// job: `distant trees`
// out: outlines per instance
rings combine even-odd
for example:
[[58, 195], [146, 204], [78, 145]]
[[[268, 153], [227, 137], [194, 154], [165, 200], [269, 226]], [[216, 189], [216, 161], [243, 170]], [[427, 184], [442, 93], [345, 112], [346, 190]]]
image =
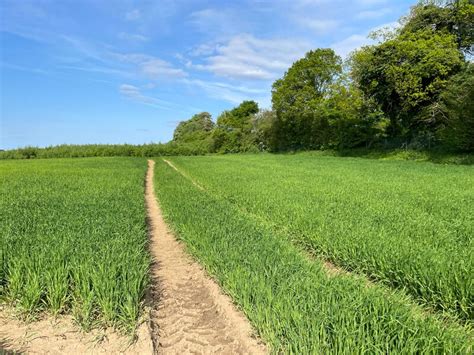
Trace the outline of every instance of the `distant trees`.
[[425, 118], [424, 109], [437, 99], [447, 83], [448, 79], [462, 68], [463, 60], [457, 48], [454, 36], [447, 33], [438, 33], [430, 29], [422, 29], [415, 33], [407, 32], [378, 45], [366, 47], [355, 53], [352, 59], [352, 75], [357, 86], [366, 96], [374, 99], [380, 106], [383, 111], [390, 120], [389, 133], [391, 137], [404, 137], [411, 138], [422, 131], [433, 131], [436, 127], [436, 122]]
[[[271, 150], [323, 149], [327, 148], [342, 149], [360, 146], [370, 147], [381, 144], [397, 147], [429, 148], [433, 145], [441, 143], [457, 149], [472, 149], [473, 144], [452, 139], [456, 128], [461, 126], [471, 132], [470, 119], [474, 114], [470, 105], [463, 102], [452, 103], [462, 97], [469, 99], [471, 70], [465, 70], [467, 64], [465, 56], [472, 53], [474, 34], [474, 1], [460, 0], [448, 2], [443, 7], [432, 1], [424, 1], [413, 7], [409, 15], [403, 19], [401, 28], [389, 33], [382, 33], [383, 39], [380, 43], [364, 47], [352, 55], [347, 70], [343, 70], [342, 61], [331, 49], [318, 49], [310, 52], [291, 66], [284, 76], [273, 84], [272, 100], [275, 117], [269, 140]], [[472, 133], [463, 133], [463, 141], [472, 139]], [[462, 112], [455, 107], [463, 107]], [[456, 76], [463, 71], [463, 76]], [[465, 79], [464, 85], [459, 84]]]
[[258, 104], [254, 101], [243, 101], [240, 105], [230, 110], [222, 112], [217, 119], [216, 123], [213, 122], [210, 114], [205, 112], [195, 115], [190, 119], [186, 121], [180, 122], [174, 132], [172, 143], [181, 146], [186, 146], [193, 151], [204, 149], [205, 152], [233, 153], [258, 150], [257, 136], [255, 129], [255, 121], [252, 117], [259, 112]]
[[328, 141], [328, 137], [324, 134], [328, 125], [328, 117], [321, 108], [324, 100], [330, 93], [332, 86], [342, 72], [342, 59], [336, 55], [332, 49], [318, 49], [308, 52], [305, 57], [295, 62], [288, 70], [283, 77], [274, 83], [272, 89], [272, 102], [276, 117], [272, 150], [303, 149], [318, 149]]
[[252, 116], [259, 112], [258, 104], [254, 101], [243, 101], [240, 105], [229, 111], [225, 111], [218, 116], [216, 129], [212, 133], [213, 144], [212, 149], [213, 152], [231, 153], [255, 150], [256, 142], [256, 137], [253, 130], [252, 120]]
[[[413, 7], [409, 15], [401, 21], [402, 27], [381, 43], [363, 48], [352, 56], [351, 71], [354, 82], [366, 97], [374, 99], [378, 103], [390, 122], [387, 128], [387, 135], [393, 141], [399, 141], [414, 147], [428, 148], [433, 144], [447, 142], [447, 129], [445, 116], [455, 116], [454, 112], [447, 112], [449, 105], [442, 104], [450, 94], [444, 93], [451, 81], [450, 91], [453, 92], [452, 77], [463, 71], [467, 64], [464, 54], [472, 53], [474, 34], [474, 6], [470, 0], [449, 1], [445, 6], [436, 5], [434, 1], [425, 1]], [[466, 145], [455, 146], [450, 144], [452, 148], [466, 149]], [[467, 116], [474, 115], [471, 111]]]
[[210, 114], [207, 112], [202, 112], [195, 115], [189, 120], [180, 122], [176, 128], [173, 135], [173, 142], [182, 146], [190, 146], [193, 150], [197, 149], [205, 152], [211, 150], [212, 142], [211, 135], [215, 125]]
[[244, 101], [238, 106], [219, 115], [214, 125], [208, 113], [201, 113], [180, 124], [175, 131], [173, 143], [195, 152], [204, 150], [208, 152], [231, 153], [266, 150], [275, 151], [314, 149], [344, 149], [358, 147], [397, 147], [428, 148], [439, 145], [459, 150], [474, 150], [474, 92], [474, 65], [465, 59], [474, 53], [474, 0], [444, 1], [425, 0], [413, 7], [409, 15], [401, 19], [401, 27], [395, 30], [379, 33], [379, 42], [356, 51], [346, 63], [331, 49], [318, 49], [310, 51], [292, 65], [282, 77], [274, 82], [272, 88], [272, 110], [260, 111], [255, 101]]
[[190, 142], [205, 139], [209, 136], [211, 132], [215, 125], [211, 118], [211, 115], [207, 112], [202, 112], [195, 115], [189, 120], [180, 122], [176, 128], [173, 135], [173, 140], [176, 142]]

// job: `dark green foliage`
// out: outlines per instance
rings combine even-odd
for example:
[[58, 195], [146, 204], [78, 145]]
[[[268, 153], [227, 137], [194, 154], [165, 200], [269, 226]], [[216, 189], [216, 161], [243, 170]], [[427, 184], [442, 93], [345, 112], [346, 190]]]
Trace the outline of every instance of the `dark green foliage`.
[[176, 128], [173, 135], [173, 141], [178, 143], [183, 142], [193, 142], [203, 140], [209, 138], [210, 133], [214, 127], [214, 123], [211, 118], [210, 114], [206, 112], [203, 112], [195, 115], [189, 120], [180, 122]]
[[258, 104], [254, 101], [243, 101], [240, 105], [236, 107], [229, 111], [225, 111], [218, 117], [217, 122], [218, 127], [227, 130], [233, 130], [237, 129], [248, 130], [251, 122], [251, 116], [259, 111]]
[[253, 151], [257, 151], [255, 133], [253, 130], [252, 119], [253, 115], [259, 112], [258, 104], [253, 101], [243, 101], [240, 105], [229, 111], [225, 111], [221, 113], [217, 120], [217, 126], [212, 135], [213, 143], [212, 152], [228, 153], [232, 153]]
[[328, 118], [318, 108], [330, 90], [332, 84], [342, 72], [342, 59], [336, 55], [332, 49], [318, 49], [308, 52], [305, 57], [295, 62], [285, 74], [283, 78], [274, 82], [272, 90], [272, 102], [276, 117], [274, 134], [275, 134], [273, 150], [317, 149], [322, 147], [327, 142], [328, 138], [326, 134], [328, 124]]
[[252, 116], [252, 132], [254, 133], [256, 146], [259, 151], [265, 151], [269, 149], [269, 147], [277, 145], [273, 141], [275, 137], [274, 130], [275, 129], [276, 115], [274, 111], [270, 110], [262, 110]]
[[410, 13], [406, 18], [402, 19], [403, 26], [401, 30], [401, 34], [410, 33], [415, 33], [419, 31], [428, 29], [451, 34], [455, 36], [456, 42], [459, 49], [468, 53], [473, 53], [474, 33], [474, 1], [470, 0], [460, 0], [448, 1], [445, 6], [441, 6], [436, 2], [432, 0], [424, 0], [412, 8]]
[[474, 64], [470, 63], [464, 71], [451, 78], [446, 89], [441, 95], [439, 106], [432, 108], [433, 113], [442, 124], [438, 133], [441, 140], [448, 146], [457, 149], [468, 151], [474, 151]]
[[[446, 124], [445, 119], [437, 113], [441, 110], [441, 96], [453, 76], [460, 72], [465, 64], [464, 54], [471, 54], [474, 41], [474, 6], [471, 0], [448, 1], [443, 5], [434, 1], [423, 1], [413, 7], [409, 15], [401, 20], [402, 28], [391, 33], [386, 33], [383, 41], [376, 45], [365, 47], [354, 54], [352, 58], [352, 77], [365, 96], [376, 101], [390, 120], [390, 124], [387, 129], [388, 137], [395, 146], [407, 146], [418, 149], [431, 148], [440, 141], [436, 139], [436, 132]], [[446, 138], [440, 142], [447, 143]], [[454, 91], [451, 84], [450, 92]]]
[[463, 60], [456, 46], [454, 35], [446, 33], [439, 33], [429, 29], [424, 29], [417, 32], [408, 32], [375, 46], [366, 47], [356, 53], [352, 59], [352, 74], [358, 86], [366, 96], [374, 99], [380, 106], [390, 120], [389, 133], [391, 137], [401, 136], [411, 137], [419, 132], [428, 130], [432, 131], [437, 127], [437, 122], [423, 120], [420, 113], [436, 99], [445, 87], [450, 76], [456, 73], [462, 68]]
[[319, 50], [308, 52], [304, 58], [296, 62], [288, 71], [283, 78], [274, 83], [272, 94], [273, 105], [276, 115], [271, 132], [270, 147], [273, 151], [284, 150], [317, 149], [342, 149], [363, 146], [370, 146], [384, 137], [386, 122], [383, 114], [374, 100], [363, 96], [361, 92], [357, 87], [347, 80], [342, 70], [341, 60], [331, 49]]

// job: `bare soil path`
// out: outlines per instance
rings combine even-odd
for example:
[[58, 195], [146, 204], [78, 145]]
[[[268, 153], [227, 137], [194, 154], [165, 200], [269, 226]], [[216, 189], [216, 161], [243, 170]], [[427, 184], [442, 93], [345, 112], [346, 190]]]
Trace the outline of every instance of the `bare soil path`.
[[146, 323], [142, 323], [137, 330], [137, 338], [134, 342], [129, 336], [123, 336], [110, 329], [95, 329], [87, 333], [80, 330], [70, 316], [51, 317], [46, 315], [41, 319], [29, 323], [15, 319], [8, 311], [0, 308], [0, 354], [7, 353], [17, 354], [21, 353], [32, 354], [152, 354], [153, 346], [148, 327]]
[[151, 319], [154, 339], [158, 339], [157, 352], [163, 354], [263, 354], [267, 352], [265, 346], [252, 335], [252, 329], [246, 317], [236, 309], [229, 297], [223, 294], [219, 287], [206, 273], [185, 251], [184, 245], [177, 241], [168, 229], [159, 206], [155, 198], [153, 181], [154, 171], [154, 161], [150, 161], [146, 181], [146, 202], [148, 210], [150, 235], [151, 252], [155, 262], [152, 271], [155, 283], [160, 288], [154, 297], [159, 297], [158, 308], [152, 311]]

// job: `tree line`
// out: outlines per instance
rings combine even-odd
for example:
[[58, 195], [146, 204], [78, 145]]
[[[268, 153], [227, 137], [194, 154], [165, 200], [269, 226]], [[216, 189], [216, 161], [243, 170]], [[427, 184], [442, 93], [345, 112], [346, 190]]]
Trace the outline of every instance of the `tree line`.
[[245, 101], [233, 109], [222, 112], [215, 121], [208, 112], [199, 113], [187, 120], [179, 123], [170, 142], [163, 144], [127, 145], [65, 145], [40, 149], [32, 147], [0, 152], [0, 158], [68, 157], [119, 155], [128, 156], [191, 155], [213, 153], [230, 153], [266, 151], [275, 152], [306, 150], [327, 150], [344, 151], [360, 148], [368, 150], [393, 149], [401, 148], [428, 151], [435, 149], [456, 152], [473, 152], [474, 146], [474, 0], [437, 1], [425, 0], [412, 7], [410, 13], [401, 19], [399, 28], [391, 30], [381, 30], [372, 34], [375, 44], [365, 46], [354, 52], [344, 61], [331, 49], [314, 49], [294, 63], [272, 86], [272, 109], [261, 110], [254, 100]]
[[208, 112], [202, 112], [179, 124], [174, 133], [173, 142], [206, 152], [227, 153], [261, 151], [274, 151], [365, 148], [402, 148], [425, 149], [440, 147], [464, 151], [474, 151], [474, 65], [472, 61], [474, 37], [474, 0], [459, 0], [444, 3], [424, 1], [413, 7], [408, 15], [400, 20], [400, 27], [394, 30], [382, 30], [372, 35], [377, 42], [355, 51], [345, 63], [332, 49], [318, 49], [310, 51], [292, 65], [282, 77], [274, 82], [272, 88], [272, 110], [260, 110], [255, 101], [245, 101], [233, 109], [220, 114], [215, 123]]

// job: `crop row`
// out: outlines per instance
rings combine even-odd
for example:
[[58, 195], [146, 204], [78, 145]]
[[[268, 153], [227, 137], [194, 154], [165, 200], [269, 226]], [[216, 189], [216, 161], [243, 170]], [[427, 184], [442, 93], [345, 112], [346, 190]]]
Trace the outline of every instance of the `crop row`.
[[130, 331], [135, 326], [140, 315], [142, 301], [148, 280], [149, 256], [147, 250], [143, 181], [146, 165], [142, 159], [105, 158], [93, 159], [0, 162], [0, 297], [24, 315], [30, 317], [42, 311], [55, 314], [71, 313], [77, 322], [87, 329], [97, 323], [115, 326]]
[[474, 186], [474, 168], [469, 166], [445, 166], [426, 163], [388, 161], [327, 157], [315, 157], [310, 154], [285, 155], [172, 158], [175, 164], [214, 194], [231, 201], [242, 209], [266, 221], [276, 230], [284, 231], [287, 236], [314, 254], [319, 255], [348, 270], [364, 274], [371, 279], [408, 292], [419, 302], [468, 322], [474, 321]]
[[309, 258], [301, 252], [299, 248], [269, 227], [261, 223], [227, 199], [199, 188], [159, 159], [156, 165], [155, 186], [165, 217], [179, 238], [184, 241], [189, 251], [204, 265], [247, 316], [258, 332], [275, 353], [467, 353], [473, 350], [473, 334], [466, 328], [451, 322], [444, 322], [435, 315], [426, 314], [399, 292], [392, 292], [387, 288], [375, 285], [369, 286], [364, 278], [345, 274], [328, 275], [321, 260]]

